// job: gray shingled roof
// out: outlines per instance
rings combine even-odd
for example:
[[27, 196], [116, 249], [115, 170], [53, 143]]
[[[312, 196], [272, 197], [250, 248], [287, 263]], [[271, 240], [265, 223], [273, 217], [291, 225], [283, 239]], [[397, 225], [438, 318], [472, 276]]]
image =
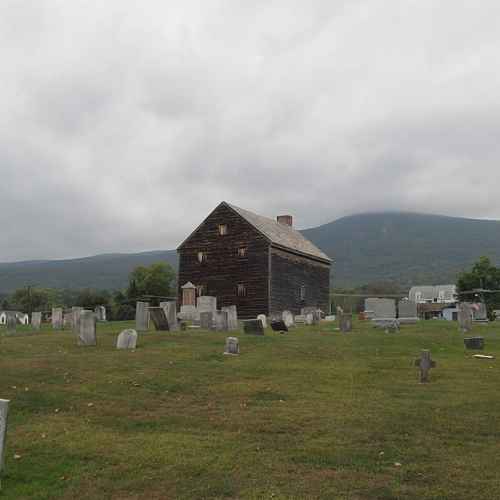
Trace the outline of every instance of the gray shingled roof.
[[258, 215], [233, 205], [225, 203], [266, 237], [269, 239], [272, 244], [294, 251], [317, 258], [331, 262], [330, 257], [323, 252], [307, 239], [298, 231], [288, 226], [278, 223], [272, 219]]

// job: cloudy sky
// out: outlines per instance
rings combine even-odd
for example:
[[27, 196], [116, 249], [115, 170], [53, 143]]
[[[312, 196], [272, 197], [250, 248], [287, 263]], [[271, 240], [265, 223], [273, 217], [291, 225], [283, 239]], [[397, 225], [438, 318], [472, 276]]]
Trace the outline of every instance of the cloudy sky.
[[500, 34], [500, 2], [493, 0], [328, 0], [322, 1], [158, 0], [1, 0], [0, 5], [0, 261], [72, 257], [119, 251], [123, 252], [174, 248], [222, 199], [268, 216], [291, 212], [299, 228], [315, 226], [349, 214], [366, 211], [405, 210], [485, 218], [500, 218]]

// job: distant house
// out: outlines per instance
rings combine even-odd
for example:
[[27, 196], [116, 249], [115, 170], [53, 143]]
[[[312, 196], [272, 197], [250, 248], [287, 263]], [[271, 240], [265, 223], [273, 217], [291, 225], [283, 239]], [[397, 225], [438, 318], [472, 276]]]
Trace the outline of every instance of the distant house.
[[188, 283], [195, 287], [197, 296], [207, 295], [217, 297], [217, 307], [236, 305], [240, 318], [254, 318], [259, 314], [279, 313], [286, 309], [298, 315], [302, 307], [313, 306], [329, 311], [329, 299], [331, 259], [293, 227], [292, 216], [279, 216], [275, 220], [258, 215], [222, 201], [178, 248], [179, 260], [178, 282], [179, 286], [179, 296], [182, 296], [182, 286]]
[[7, 323], [7, 313], [15, 314], [17, 321], [18, 324], [28, 325], [29, 323], [29, 316], [28, 314], [17, 311], [1, 311], [0, 314], [0, 325], [6, 325]]
[[409, 300], [419, 304], [453, 304], [457, 302], [457, 292], [456, 285], [438, 285], [434, 286], [416, 286], [411, 288], [409, 292]]

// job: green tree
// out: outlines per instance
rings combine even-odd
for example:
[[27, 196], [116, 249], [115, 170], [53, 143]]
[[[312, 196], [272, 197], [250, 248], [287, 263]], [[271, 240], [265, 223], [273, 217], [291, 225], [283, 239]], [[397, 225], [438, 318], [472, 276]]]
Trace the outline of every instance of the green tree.
[[[130, 301], [148, 295], [167, 297], [175, 294], [175, 271], [169, 264], [162, 262], [154, 263], [149, 266], [139, 266], [134, 269], [130, 275], [129, 280], [129, 285], [126, 296]], [[152, 301], [157, 303], [157, 300]]]

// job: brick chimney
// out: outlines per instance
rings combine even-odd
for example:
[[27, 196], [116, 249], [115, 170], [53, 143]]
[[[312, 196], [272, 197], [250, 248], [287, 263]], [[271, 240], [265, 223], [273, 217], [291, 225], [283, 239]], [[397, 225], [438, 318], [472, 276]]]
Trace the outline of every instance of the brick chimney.
[[277, 216], [277, 223], [291, 227], [293, 226], [293, 217], [290, 215], [279, 215], [281, 216]]

